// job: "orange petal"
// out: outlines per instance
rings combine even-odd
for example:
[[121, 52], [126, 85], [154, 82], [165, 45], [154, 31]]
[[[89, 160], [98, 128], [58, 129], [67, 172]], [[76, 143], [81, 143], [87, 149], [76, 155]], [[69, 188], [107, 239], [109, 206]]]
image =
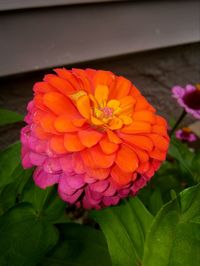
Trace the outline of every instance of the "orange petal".
[[96, 75], [97, 70], [92, 69], [88, 68], [86, 69], [85, 70], [85, 71], [87, 75], [87, 77], [91, 80], [93, 80], [95, 75]]
[[65, 147], [64, 144], [64, 140], [63, 136], [55, 136], [51, 138], [50, 143], [50, 148], [58, 154], [62, 154], [67, 152]]
[[123, 125], [123, 123], [121, 119], [117, 117], [114, 117], [109, 124], [109, 129], [114, 130], [120, 129]]
[[62, 132], [76, 132], [78, 130], [73, 124], [71, 120], [69, 120], [67, 115], [64, 114], [56, 118], [55, 123], [54, 121], [54, 125], [57, 131]]
[[115, 158], [115, 154], [112, 154], [108, 155], [103, 153], [99, 146], [95, 146], [93, 147], [85, 150], [81, 152], [81, 155], [84, 162], [87, 167], [98, 168], [109, 168], [113, 163]]
[[126, 115], [120, 115], [119, 117], [122, 121], [124, 125], [130, 125], [133, 121], [131, 117]]
[[137, 169], [138, 165], [138, 158], [136, 154], [133, 150], [128, 147], [124, 145], [122, 145], [120, 150], [117, 153], [116, 159], [115, 162], [121, 169], [122, 171], [127, 172], [133, 172]]
[[118, 77], [116, 77], [115, 83], [112, 84], [111, 90], [109, 95], [109, 99], [120, 99], [128, 95], [131, 88], [131, 82], [125, 78], [120, 76]]
[[80, 118], [74, 118], [72, 121], [73, 125], [77, 127], [82, 127], [86, 121], [86, 119]]
[[119, 185], [122, 186], [128, 184], [132, 179], [132, 177], [133, 173], [128, 173], [123, 171], [116, 165], [112, 168], [111, 172], [111, 176], [114, 181]]
[[103, 134], [98, 132], [94, 130], [80, 130], [78, 133], [81, 143], [86, 147], [88, 147], [88, 148], [93, 146], [99, 142], [103, 136]]
[[52, 114], [48, 113], [44, 114], [46, 115], [41, 116], [40, 120], [40, 124], [44, 131], [49, 133], [58, 134], [58, 132], [57, 132], [55, 127], [54, 126], [54, 122], [56, 118], [56, 116]]
[[55, 90], [51, 85], [46, 82], [36, 82], [33, 87], [33, 91], [36, 93], [45, 93], [50, 92]]
[[129, 134], [146, 133], [150, 133], [151, 131], [151, 125], [149, 123], [145, 122], [133, 122], [132, 124], [128, 126], [124, 126], [121, 130], [121, 132]]
[[91, 110], [89, 97], [86, 95], [81, 96], [76, 102], [76, 105], [78, 110], [83, 117], [87, 119], [89, 119], [91, 114]]
[[107, 132], [108, 140], [109, 138], [110, 142], [117, 144], [120, 144], [122, 141], [118, 136], [117, 134], [110, 130], [105, 131]]
[[108, 71], [98, 70], [95, 74], [93, 79], [94, 87], [96, 88], [99, 84], [108, 86], [108, 88], [113, 81], [114, 81], [115, 77], [115, 76], [112, 72]]
[[152, 124], [155, 123], [156, 119], [155, 116], [152, 112], [144, 110], [140, 111], [138, 111], [133, 113], [133, 120], [137, 121], [141, 121], [148, 122]]
[[167, 124], [166, 120], [162, 117], [158, 115], [156, 115], [156, 123], [160, 125], [165, 126], [167, 128], [168, 125]]
[[39, 109], [36, 109], [38, 110], [34, 112], [33, 118], [33, 122], [36, 123], [40, 123], [41, 118], [47, 113]]
[[163, 161], [164, 160], [166, 159], [166, 152], [164, 152], [160, 150], [157, 148], [154, 149], [154, 150], [149, 153], [149, 156], [154, 159]]
[[46, 93], [43, 98], [43, 101], [46, 106], [56, 114], [58, 114], [68, 113], [73, 115], [77, 114], [77, 111], [73, 105], [70, 101], [69, 99], [68, 99], [63, 95], [57, 92], [48, 92], [50, 93]]
[[36, 95], [35, 95], [33, 99], [35, 106], [41, 110], [46, 111], [49, 109], [44, 105], [43, 98], [43, 94], [38, 94]]
[[99, 143], [101, 148], [105, 154], [110, 154], [115, 152], [116, 150], [117, 152], [118, 146], [119, 145], [112, 142], [109, 141], [108, 137], [104, 137]]
[[120, 134], [120, 136], [125, 142], [135, 145], [135, 146], [145, 150], [147, 151], [151, 151], [152, 150], [154, 145], [153, 144], [152, 140], [149, 138], [145, 136], [133, 135], [124, 134]]
[[70, 84], [74, 89], [74, 90], [78, 90], [80, 89], [80, 85], [78, 81], [74, 75], [73, 75], [72, 71], [70, 71], [64, 68], [56, 68], [58, 69], [54, 69], [54, 70], [60, 78], [61, 78], [68, 81]]
[[40, 139], [44, 140], [45, 139], [49, 139], [51, 135], [50, 133], [44, 132], [43, 128], [42, 127], [38, 125], [34, 125], [33, 129], [32, 129], [34, 133], [36, 136], [37, 137]]
[[152, 133], [157, 133], [155, 134], [166, 136], [167, 134], [167, 130], [165, 126], [159, 125], [153, 125], [152, 128]]
[[61, 78], [53, 74], [47, 74], [49, 75], [45, 75], [44, 80], [45, 81], [46, 81], [51, 85], [54, 87], [60, 92], [66, 96], [75, 92], [75, 89], [68, 80]]
[[169, 141], [165, 138], [157, 134], [148, 134], [148, 137], [151, 138], [151, 139], [153, 142], [155, 146], [156, 147], [162, 151], [167, 151], [167, 150], [169, 146]]
[[136, 88], [136, 86], [132, 84], [130, 91], [130, 93], [129, 94], [134, 97], [140, 96], [141, 95], [140, 91]]
[[139, 96], [136, 98], [135, 111], [145, 110], [149, 105], [149, 104], [145, 98], [145, 97], [141, 95], [142, 96]]
[[155, 172], [153, 167], [154, 166], [150, 165], [149, 169], [143, 174], [149, 179], [153, 176]]
[[147, 110], [154, 113], [156, 112], [156, 110], [153, 106], [149, 104], [149, 105], [146, 110]]
[[133, 108], [136, 101], [132, 96], [127, 96], [121, 99], [120, 100], [120, 106], [121, 110], [120, 114], [122, 115], [126, 115], [131, 116], [133, 112]]
[[83, 150], [85, 148], [82, 144], [77, 134], [67, 133], [64, 136], [64, 145], [67, 150], [67, 151], [71, 152], [75, 152]]
[[143, 150], [136, 147], [131, 146], [131, 147], [135, 152], [136, 153], [138, 158], [141, 163], [146, 162], [149, 160], [149, 156], [147, 152]]
[[92, 89], [90, 80], [89, 79], [85, 70], [72, 68], [72, 72], [76, 77], [78, 81], [79, 85], [79, 87], [83, 90], [87, 91], [88, 93], [92, 93]]
[[138, 169], [137, 170], [138, 173], [142, 174], [146, 172], [146, 170], [147, 172], [150, 166], [150, 164], [147, 160], [147, 162], [145, 162], [139, 165]]
[[106, 104], [108, 97], [109, 90], [107, 86], [99, 84], [100, 85], [97, 85], [95, 89], [95, 93], [94, 96], [100, 107], [105, 107], [106, 105]]
[[91, 116], [91, 123], [96, 126], [102, 125], [105, 123], [103, 121], [93, 116]]
[[152, 165], [155, 171], [156, 171], [160, 168], [161, 164], [161, 161], [159, 160], [153, 160], [152, 163]]
[[103, 168], [97, 169], [86, 167], [86, 169], [85, 169], [88, 176], [99, 180], [103, 180], [107, 178], [110, 172], [110, 168], [104, 169]]

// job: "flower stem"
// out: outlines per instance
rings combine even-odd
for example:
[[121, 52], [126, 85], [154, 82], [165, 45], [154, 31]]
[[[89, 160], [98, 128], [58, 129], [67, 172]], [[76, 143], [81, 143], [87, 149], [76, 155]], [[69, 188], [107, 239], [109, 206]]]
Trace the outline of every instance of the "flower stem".
[[170, 132], [170, 136], [172, 136], [174, 132], [177, 128], [185, 116], [186, 116], [187, 113], [184, 109], [181, 115], [174, 125], [171, 131]]

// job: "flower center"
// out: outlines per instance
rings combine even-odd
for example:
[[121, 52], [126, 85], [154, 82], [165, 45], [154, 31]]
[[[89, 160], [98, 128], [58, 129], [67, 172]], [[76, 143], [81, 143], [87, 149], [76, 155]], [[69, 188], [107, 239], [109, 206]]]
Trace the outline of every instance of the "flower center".
[[182, 128], [183, 132], [187, 133], [191, 133], [191, 129], [187, 127], [183, 127], [185, 128]]
[[196, 90], [185, 95], [183, 99], [186, 105], [190, 108], [196, 110], [200, 110], [200, 88], [199, 90], [198, 86]]
[[99, 109], [103, 112], [103, 116], [106, 118], [111, 118], [113, 114], [113, 110], [114, 112], [113, 108], [107, 107], [107, 106]]
[[133, 109], [134, 99], [130, 96], [121, 100], [111, 99], [110, 101], [108, 98], [109, 91], [107, 86], [102, 85], [98, 85], [95, 90], [94, 95], [81, 90], [69, 96], [76, 106], [79, 111], [84, 117], [88, 119], [89, 123], [93, 126], [98, 127], [103, 130], [107, 128], [114, 130], [120, 129], [124, 125], [129, 125], [133, 122], [131, 117]]

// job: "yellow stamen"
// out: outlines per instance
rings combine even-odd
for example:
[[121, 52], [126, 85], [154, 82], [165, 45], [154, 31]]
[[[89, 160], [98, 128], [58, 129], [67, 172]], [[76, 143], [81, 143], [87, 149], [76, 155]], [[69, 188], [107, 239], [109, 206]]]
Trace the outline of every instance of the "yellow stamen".
[[103, 114], [103, 112], [97, 108], [94, 108], [94, 113], [97, 118], [101, 118]]
[[82, 90], [79, 91], [69, 96], [72, 100], [76, 102], [76, 100], [77, 102], [79, 98], [88, 94], [84, 91]]

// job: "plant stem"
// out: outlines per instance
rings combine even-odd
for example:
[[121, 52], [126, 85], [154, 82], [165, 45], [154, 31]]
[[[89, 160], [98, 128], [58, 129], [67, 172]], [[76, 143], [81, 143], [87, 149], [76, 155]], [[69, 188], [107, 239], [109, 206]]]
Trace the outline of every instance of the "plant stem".
[[174, 132], [185, 116], [186, 116], [187, 113], [184, 109], [181, 115], [174, 125], [171, 131], [170, 132], [170, 136], [172, 136]]

